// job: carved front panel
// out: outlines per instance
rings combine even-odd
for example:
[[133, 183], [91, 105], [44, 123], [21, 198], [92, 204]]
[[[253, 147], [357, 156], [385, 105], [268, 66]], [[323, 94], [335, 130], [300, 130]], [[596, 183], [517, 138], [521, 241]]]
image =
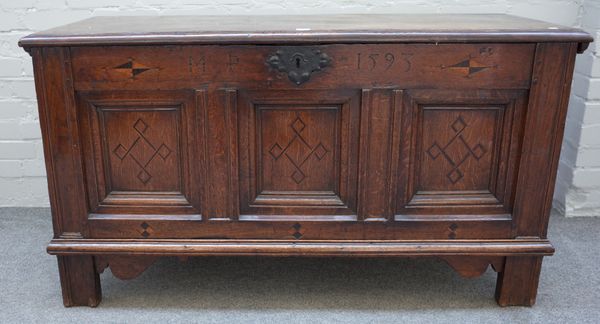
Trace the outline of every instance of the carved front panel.
[[[189, 232], [176, 232], [151, 217], [131, 223], [131, 230], [142, 237], [269, 237], [303, 239], [310, 238], [361, 237], [377, 226], [391, 226], [389, 238], [400, 239], [410, 231], [401, 220], [439, 219], [441, 225], [429, 231], [437, 237], [467, 237], [465, 224], [454, 222], [462, 217], [501, 217], [505, 227], [488, 235], [496, 237], [506, 234], [512, 208], [527, 90], [486, 90], [493, 75], [501, 78], [500, 87], [528, 87], [528, 69], [523, 69], [522, 78], [505, 79], [507, 63], [514, 56], [505, 48], [470, 44], [445, 52], [431, 45], [319, 46], [331, 59], [331, 65], [311, 75], [310, 79], [297, 86], [286, 74], [264, 63], [266, 58], [280, 47], [267, 46], [242, 50], [238, 47], [186, 46], [153, 49], [152, 54], [141, 49], [130, 56], [128, 47], [104, 58], [101, 71], [109, 76], [99, 86], [139, 90], [79, 91], [82, 136], [91, 212], [104, 220], [117, 213], [119, 220], [133, 214], [154, 215], [174, 224], [180, 220], [195, 222], [201, 209], [204, 221], [181, 227]], [[89, 70], [78, 62], [78, 86], [86, 87]], [[161, 65], [168, 60], [153, 61], [161, 52], [176, 57], [173, 68]], [[513, 47], [527, 66], [530, 45]], [[347, 229], [338, 223], [361, 224], [352, 234], [338, 234]], [[312, 221], [324, 221], [318, 231], [306, 224]], [[241, 227], [234, 233], [229, 232], [233, 223]], [[280, 224], [276, 232], [269, 225]], [[421, 90], [428, 85], [437, 90]], [[172, 88], [189, 90], [156, 90]]]
[[337, 214], [354, 216], [356, 203], [357, 130], [358, 92], [344, 91], [333, 92], [321, 91], [243, 91], [241, 97], [239, 111], [240, 120], [239, 151], [240, 149], [241, 218], [252, 218], [258, 215], [268, 214], [277, 215], [326, 215]]
[[502, 107], [488, 106], [490, 107], [423, 107], [421, 128], [420, 148], [424, 153], [420, 161], [419, 168], [417, 190], [425, 191], [489, 190], [492, 167], [492, 158], [496, 145], [495, 140], [498, 136], [498, 125], [502, 120]]
[[[78, 107], [82, 117], [80, 123], [86, 160], [87, 184], [91, 210], [95, 213], [190, 213], [200, 213], [199, 209], [201, 176], [198, 170], [202, 162], [197, 156], [194, 143], [198, 142], [198, 126], [194, 117], [196, 109], [192, 94], [184, 91], [126, 92], [113, 91], [109, 92], [80, 93]], [[191, 168], [192, 163], [197, 167]]]
[[286, 106], [268, 106], [258, 105], [256, 109], [258, 114], [257, 122], [260, 133], [257, 147], [261, 149], [259, 164], [260, 170], [258, 191], [262, 193], [275, 192], [290, 192], [299, 191], [328, 192], [334, 195], [338, 188], [337, 175], [340, 167], [334, 163], [339, 152], [338, 142], [340, 114], [341, 106], [302, 107]]
[[414, 90], [406, 93], [401, 140], [401, 162], [399, 172], [397, 218], [402, 219], [404, 214], [440, 214], [461, 215], [493, 213], [509, 215], [512, 211], [512, 198], [520, 147], [519, 135], [521, 131], [524, 108], [524, 92], [496, 90], [492, 91]]
[[178, 174], [182, 171], [178, 157], [180, 150], [177, 139], [177, 122], [179, 115], [177, 108], [173, 107], [146, 111], [128, 108], [100, 109], [101, 119], [100, 129], [106, 146], [109, 164], [109, 174], [112, 190], [117, 191], [180, 191], [181, 186]]

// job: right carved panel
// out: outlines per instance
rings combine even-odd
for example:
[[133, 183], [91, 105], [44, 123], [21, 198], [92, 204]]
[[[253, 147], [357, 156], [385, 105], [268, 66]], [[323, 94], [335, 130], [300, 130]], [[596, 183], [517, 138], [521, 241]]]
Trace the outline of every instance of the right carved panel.
[[498, 137], [499, 126], [501, 126], [504, 107], [500, 106], [491, 106], [487, 107], [422, 107], [421, 145], [420, 149], [425, 153], [420, 161], [417, 187], [419, 191], [438, 191], [475, 190], [485, 191], [489, 189], [492, 169], [494, 169], [492, 157], [497, 146], [494, 139]]
[[407, 216], [413, 218], [418, 214], [431, 215], [450, 214], [454, 216], [461, 215], [510, 214], [512, 209], [512, 197], [520, 146], [519, 135], [521, 131], [526, 96], [524, 91], [506, 90], [469, 90], [465, 91], [443, 90], [414, 90], [406, 92], [401, 135], [401, 161], [399, 173], [397, 220]]

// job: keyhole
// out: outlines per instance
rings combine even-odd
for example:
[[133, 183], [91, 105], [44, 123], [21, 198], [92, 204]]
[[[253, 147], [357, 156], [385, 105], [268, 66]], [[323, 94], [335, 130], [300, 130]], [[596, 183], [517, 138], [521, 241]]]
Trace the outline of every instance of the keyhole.
[[296, 63], [296, 68], [298, 68], [299, 70], [301, 63], [301, 59], [299, 58], [297, 58], [295, 59]]

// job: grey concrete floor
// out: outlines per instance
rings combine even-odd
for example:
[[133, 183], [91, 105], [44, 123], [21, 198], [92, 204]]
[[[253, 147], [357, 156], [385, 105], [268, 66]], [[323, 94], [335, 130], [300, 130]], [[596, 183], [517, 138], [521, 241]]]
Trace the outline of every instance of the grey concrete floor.
[[108, 270], [101, 274], [103, 301], [98, 308], [63, 308], [55, 258], [45, 253], [45, 246], [50, 238], [52, 229], [49, 208], [0, 208], [0, 323], [241, 323], [357, 323], [600, 323], [600, 218], [567, 219], [554, 215], [551, 220], [549, 237], [557, 249], [555, 256], [545, 258], [540, 281], [537, 304], [533, 307], [498, 308], [493, 298], [496, 274], [490, 270], [477, 279], [463, 279], [443, 262], [434, 259], [357, 259], [335, 258], [194, 258], [184, 264], [173, 258], [162, 259], [135, 280], [122, 281], [113, 277]]

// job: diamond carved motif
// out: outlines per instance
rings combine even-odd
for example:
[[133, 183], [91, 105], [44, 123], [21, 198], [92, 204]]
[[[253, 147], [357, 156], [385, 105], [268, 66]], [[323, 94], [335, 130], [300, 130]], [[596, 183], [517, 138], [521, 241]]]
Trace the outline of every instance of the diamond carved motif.
[[139, 181], [145, 185], [153, 178], [148, 169], [148, 166], [158, 157], [166, 160], [171, 155], [172, 151], [168, 146], [163, 143], [157, 148], [152, 144], [144, 134], [150, 128], [140, 117], [133, 125], [133, 129], [137, 132], [138, 136], [128, 148], [119, 143], [113, 150], [113, 154], [122, 161], [127, 158], [130, 158], [134, 163], [138, 165], [139, 170], [136, 176]]
[[283, 149], [279, 144], [275, 143], [271, 148], [269, 151], [270, 155], [276, 160], [283, 154]]
[[295, 225], [292, 225], [289, 231], [289, 232], [295, 239], [299, 239], [303, 237], [305, 231], [301, 224], [297, 223], [293, 224]]
[[[463, 178], [464, 174], [460, 167], [471, 158], [473, 158], [478, 161], [487, 153], [486, 149], [480, 142], [472, 146], [466, 141], [462, 134], [468, 126], [460, 114], [449, 127], [455, 132], [455, 135], [443, 146], [436, 141], [425, 151], [434, 161], [441, 155], [450, 164], [452, 168], [446, 175], [447, 179], [453, 184], [455, 184]], [[456, 159], [451, 156], [450, 151], [459, 152], [460, 158]]]
[[319, 143], [315, 149], [314, 152], [315, 156], [320, 160], [322, 160], [328, 152], [322, 144], [323, 143]]
[[134, 125], [134, 129], [138, 131], [140, 134], [145, 132], [147, 130], [148, 126], [142, 119], [138, 119]]
[[[291, 163], [295, 170], [290, 175], [291, 179], [297, 184], [301, 184], [307, 176], [302, 169], [303, 166], [313, 154], [320, 162], [330, 151], [320, 142], [316, 145], [312, 145], [302, 136], [302, 132], [307, 126], [305, 122], [297, 115], [293, 122], [289, 126], [294, 133], [293, 137], [283, 147], [278, 143], [274, 143], [270, 148], [268, 152], [275, 161], [279, 160], [283, 155]], [[292, 148], [299, 153], [300, 159], [292, 157], [293, 156], [287, 153]]]
[[139, 227], [138, 231], [143, 238], [147, 238], [153, 234], [154, 232], [153, 228], [147, 223], [146, 222], [142, 222], [144, 223], [140, 224], [140, 229]]

